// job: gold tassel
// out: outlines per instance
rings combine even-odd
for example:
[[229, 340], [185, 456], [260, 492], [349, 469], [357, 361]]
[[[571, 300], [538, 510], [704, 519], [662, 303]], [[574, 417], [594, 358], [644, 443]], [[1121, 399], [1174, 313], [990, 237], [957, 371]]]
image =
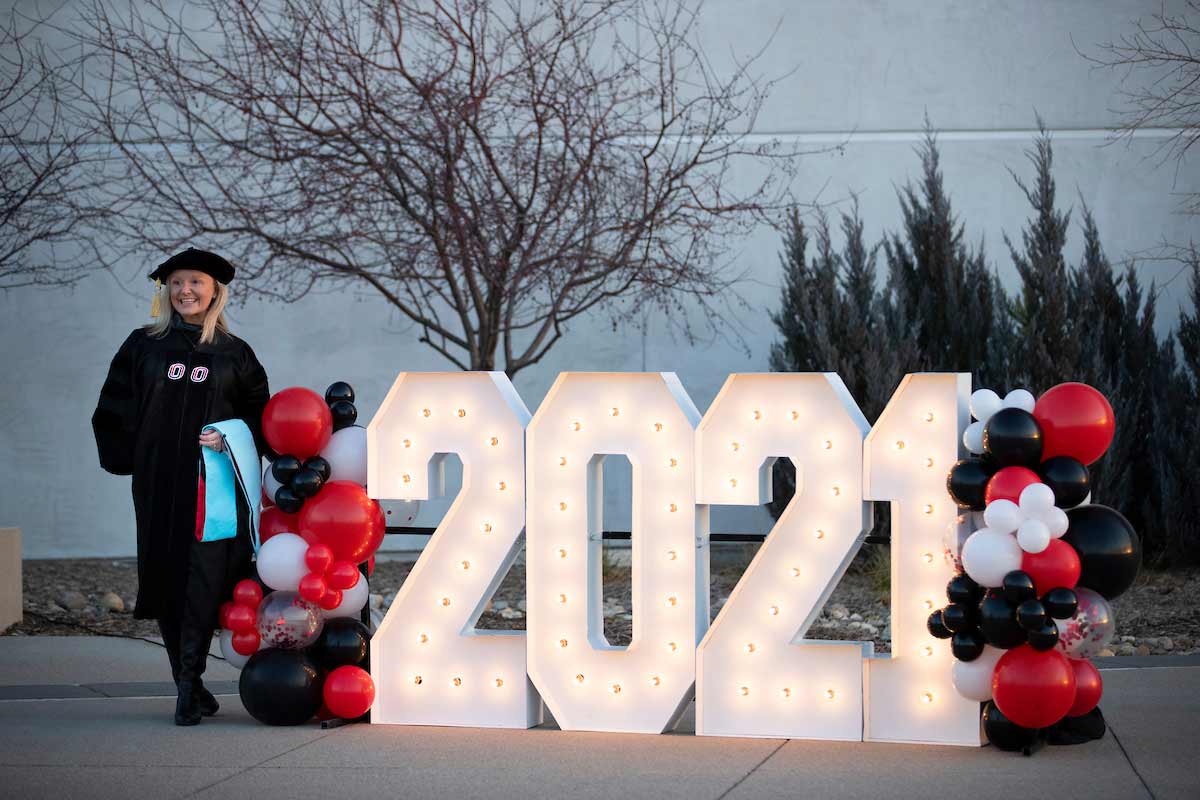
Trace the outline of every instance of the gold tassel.
[[161, 293], [162, 283], [160, 279], [155, 279], [155, 287], [150, 314], [152, 318], [157, 318], [160, 316], [161, 308]]

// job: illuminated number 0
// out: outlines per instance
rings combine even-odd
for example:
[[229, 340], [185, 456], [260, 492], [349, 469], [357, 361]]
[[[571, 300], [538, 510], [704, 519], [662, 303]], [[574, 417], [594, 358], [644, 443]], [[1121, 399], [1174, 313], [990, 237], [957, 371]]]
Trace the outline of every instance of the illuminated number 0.
[[[694, 647], [707, 622], [707, 570], [697, 571], [697, 553], [705, 541], [707, 515], [697, 515], [693, 474], [694, 427], [700, 416], [676, 377], [669, 373], [608, 374], [564, 373], [559, 376], [528, 428], [527, 591], [530, 676], [562, 729], [660, 733], [672, 727], [690, 700], [694, 681]], [[614, 454], [626, 454], [632, 466], [632, 569], [633, 637], [628, 649], [610, 645], [604, 637], [601, 586], [602, 546], [600, 483], [603, 457]], [[700, 573], [706, 578], [697, 592]]]

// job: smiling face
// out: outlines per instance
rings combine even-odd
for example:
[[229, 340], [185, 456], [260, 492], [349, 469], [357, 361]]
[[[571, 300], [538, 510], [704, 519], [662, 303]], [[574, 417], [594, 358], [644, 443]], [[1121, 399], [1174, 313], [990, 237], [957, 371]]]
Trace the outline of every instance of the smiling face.
[[172, 272], [168, 277], [168, 282], [172, 307], [187, 323], [202, 324], [206, 313], [213, 299], [216, 288], [214, 279], [206, 273], [194, 270], [183, 269]]

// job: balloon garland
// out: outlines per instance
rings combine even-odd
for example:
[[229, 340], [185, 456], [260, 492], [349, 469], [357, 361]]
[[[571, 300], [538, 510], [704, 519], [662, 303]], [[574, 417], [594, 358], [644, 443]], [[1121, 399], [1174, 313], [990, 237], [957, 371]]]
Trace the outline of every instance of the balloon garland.
[[278, 454], [263, 475], [263, 502], [259, 530], [261, 544], [256, 557], [258, 580], [241, 580], [220, 610], [221, 648], [228, 663], [242, 670], [238, 689], [245, 708], [256, 719], [268, 725], [299, 725], [316, 716], [354, 719], [366, 713], [374, 700], [374, 683], [366, 669], [370, 631], [358, 618], [370, 594], [360, 564], [370, 573], [387, 526], [380, 504], [366, 496], [366, 430], [354, 424], [357, 418], [354, 390], [344, 381], [328, 387], [324, 399], [307, 388], [291, 387], [272, 396], [263, 413], [263, 431], [269, 447]]
[[1102, 456], [1113, 440], [1116, 418], [1103, 394], [1082, 383], [1063, 383], [1036, 398], [1021, 388], [1003, 398], [987, 388], [971, 394], [972, 421], [962, 439], [971, 456], [958, 462], [948, 473], [947, 490], [963, 512], [945, 541], [946, 553], [958, 573], [947, 586], [949, 605], [932, 613], [927, 624], [933, 636], [950, 640], [954, 657], [953, 682], [960, 695], [984, 703], [982, 714], [984, 733], [1000, 749], [1030, 752], [1042, 742], [1075, 743], [1102, 737], [1106, 729], [1099, 708], [1103, 679], [1089, 659], [1108, 645], [1115, 631], [1110, 601], [1133, 584], [1141, 562], [1141, 541], [1125, 517], [1113, 509], [1091, 503], [1089, 466]]

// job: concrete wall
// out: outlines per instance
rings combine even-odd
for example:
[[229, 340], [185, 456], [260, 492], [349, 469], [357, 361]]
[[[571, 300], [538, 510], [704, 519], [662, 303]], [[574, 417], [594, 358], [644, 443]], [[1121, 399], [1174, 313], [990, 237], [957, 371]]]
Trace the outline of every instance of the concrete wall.
[[[701, 38], [718, 67], [756, 48], [779, 26], [762, 67], [767, 74], [797, 71], [777, 88], [755, 132], [794, 136], [814, 146], [850, 140], [843, 150], [806, 157], [795, 187], [801, 197], [833, 202], [856, 191], [871, 240], [900, 224], [895, 188], [920, 174], [914, 150], [926, 112], [939, 129], [946, 182], [971, 241], [985, 240], [992, 263], [1009, 283], [1016, 279], [1001, 233], [1017, 237], [1029, 209], [1006, 169], [1025, 175], [1036, 109], [1054, 132], [1056, 175], [1063, 204], [1077, 206], [1081, 195], [1094, 210], [1109, 256], [1119, 262], [1164, 240], [1182, 242], [1195, 237], [1195, 221], [1177, 214], [1174, 192], [1200, 191], [1200, 173], [1158, 166], [1152, 155], [1168, 132], [1151, 132], [1128, 143], [1109, 144], [1105, 134], [1119, 102], [1114, 75], [1092, 69], [1074, 50], [1118, 37], [1133, 19], [1159, 7], [1157, 1], [1093, 0], [986, 2], [831, 0], [816, 2], [709, 0], [702, 19]], [[128, 263], [115, 275], [98, 274], [69, 291], [18, 291], [0, 295], [0, 363], [5, 375], [0, 403], [0, 525], [23, 528], [26, 558], [133, 554], [134, 534], [128, 479], [109, 476], [98, 468], [89, 421], [109, 360], [128, 331], [147, 318], [149, 300], [146, 264]], [[358, 391], [360, 419], [369, 419], [398, 371], [448, 368], [387, 305], [363, 290], [348, 288], [287, 306], [251, 303], [231, 314], [236, 331], [254, 346], [276, 389], [301, 384], [320, 390], [336, 378], [350, 381]], [[541, 364], [516, 376], [516, 386], [532, 411], [561, 370], [674, 370], [703, 411], [729, 372], [765, 370], [774, 332], [766, 313], [778, 305], [778, 233], [763, 228], [736, 245], [738, 266], [749, 270], [741, 291], [751, 308], [737, 321], [745, 345], [719, 339], [691, 344], [671, 337], [663, 320], [649, 320], [647, 334], [614, 329], [604, 316], [580, 321]], [[1160, 329], [1173, 326], [1186, 286], [1175, 265], [1143, 262], [1140, 273], [1161, 285]], [[744, 529], [763, 524], [763, 514], [734, 513], [715, 517], [715, 529]], [[606, 520], [627, 518], [628, 494], [611, 485]], [[445, 504], [429, 503], [419, 522], [431, 524]], [[1067, 257], [1078, 257], [1082, 237], [1073, 229]]]

